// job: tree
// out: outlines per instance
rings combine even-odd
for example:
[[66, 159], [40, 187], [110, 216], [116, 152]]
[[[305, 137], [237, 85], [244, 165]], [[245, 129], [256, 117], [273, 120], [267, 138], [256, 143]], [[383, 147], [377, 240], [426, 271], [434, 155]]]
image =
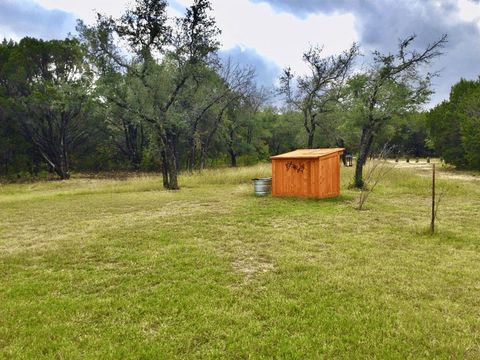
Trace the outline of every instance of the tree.
[[33, 170], [34, 166], [29, 166], [34, 159], [32, 155], [35, 153], [33, 148], [26, 138], [22, 134], [20, 123], [15, 115], [15, 101], [13, 97], [16, 91], [13, 81], [18, 68], [12, 61], [14, 54], [18, 52], [18, 45], [12, 41], [8, 41], [4, 40], [0, 45], [0, 145], [0, 174], [6, 175], [10, 175], [15, 172], [19, 173], [20, 171]]
[[470, 81], [462, 79], [457, 84], [453, 85], [450, 95], [449, 100], [441, 103], [431, 110], [427, 115], [427, 120], [430, 136], [436, 152], [447, 162], [461, 168], [480, 169], [480, 80]]
[[478, 170], [480, 170], [480, 81], [477, 81], [476, 88], [469, 93], [462, 101], [460, 105], [461, 110], [460, 111], [462, 142], [466, 160], [467, 168]]
[[447, 40], [446, 34], [438, 40], [430, 44], [421, 52], [409, 49], [416, 36], [411, 36], [400, 42], [397, 54], [382, 54], [378, 51], [374, 52], [373, 64], [368, 71], [357, 75], [350, 81], [350, 103], [357, 120], [361, 125], [361, 135], [354, 179], [354, 186], [361, 189], [364, 185], [363, 174], [363, 168], [367, 159], [371, 152], [373, 142], [378, 133], [395, 114], [401, 114], [417, 110], [420, 105], [426, 102], [431, 93], [430, 86], [432, 74], [428, 73], [423, 75], [420, 70], [422, 66], [430, 64], [432, 60], [441, 55], [441, 50]]
[[111, 105], [105, 110], [106, 120], [110, 126], [110, 131], [112, 135], [112, 140], [121, 153], [127, 158], [131, 168], [134, 170], [139, 170], [141, 166], [144, 157], [144, 153], [147, 145], [147, 136], [144, 124], [138, 116], [124, 111], [119, 107], [114, 105]]
[[86, 138], [85, 112], [88, 107], [91, 78], [89, 70], [84, 60], [84, 52], [78, 41], [74, 39], [44, 41], [30, 38], [24, 38], [17, 44], [10, 46], [10, 56], [2, 63], [1, 80], [15, 117], [20, 123], [21, 130], [28, 139], [34, 144], [36, 149], [51, 168], [62, 179], [68, 179], [70, 175], [70, 153]]
[[17, 174], [27, 171], [32, 175], [38, 174], [40, 160], [38, 154], [35, 150], [34, 146], [27, 140], [22, 132], [20, 123], [8, 107], [7, 100], [4, 96], [0, 95], [0, 175], [11, 176], [16, 173]]
[[[96, 27], [88, 27], [80, 22], [79, 27], [83, 39], [89, 46], [90, 51], [97, 64], [97, 68], [104, 72], [111, 73], [125, 70], [136, 79], [134, 86], [136, 97], [129, 101], [115, 91], [110, 94], [106, 100], [140, 117], [155, 133], [161, 157], [164, 188], [178, 190], [178, 149], [181, 131], [186, 126], [177, 110], [182, 107], [178, 105], [184, 90], [191, 89], [190, 83], [201, 83], [202, 69], [216, 63], [215, 54], [219, 45], [216, 39], [219, 31], [213, 18], [207, 14], [211, 8], [209, 0], [195, 0], [183, 18], [169, 19], [167, 15], [167, 2], [163, 0], [137, 0], [134, 7], [126, 12], [120, 19], [109, 18], [99, 15]], [[131, 61], [121, 55], [120, 45], [115, 43], [116, 37], [128, 45]]]
[[189, 170], [192, 171], [197, 158], [197, 153], [199, 153], [199, 157], [198, 161], [200, 170], [204, 169], [205, 162], [213, 141], [223, 123], [227, 109], [237, 102], [248, 99], [252, 101], [255, 99], [261, 103], [256, 105], [258, 110], [262, 101], [260, 96], [254, 97], [256, 93], [256, 89], [254, 81], [255, 75], [254, 69], [241, 67], [228, 60], [216, 69], [207, 69], [211, 76], [203, 80], [202, 84], [196, 85], [196, 89], [190, 93], [187, 92], [183, 97], [181, 102], [182, 106], [181, 112], [184, 114], [186, 123], [188, 124], [187, 136], [188, 142], [188, 158], [187, 165]]
[[[408, 113], [404, 116], [394, 116], [392, 119], [391, 124], [392, 129], [388, 132], [392, 133], [389, 140], [389, 144], [397, 154], [406, 155], [410, 155], [416, 157], [429, 157], [434, 155], [433, 150], [429, 147], [426, 117], [426, 112], [411, 112], [413, 113]], [[388, 140], [383, 140], [384, 144]]]
[[108, 131], [111, 141], [119, 151], [122, 157], [127, 160], [129, 168], [136, 170], [140, 169], [148, 142], [148, 135], [146, 126], [139, 115], [131, 111], [127, 111], [122, 107], [113, 102], [104, 100], [110, 98], [114, 98], [119, 99], [126, 104], [135, 102], [137, 95], [135, 92], [135, 77], [132, 77], [128, 72], [124, 74], [120, 73], [112, 73], [102, 74], [96, 82], [96, 95], [97, 103], [102, 110], [102, 114], [108, 127]]
[[299, 113], [293, 112], [282, 113], [275, 108], [271, 107], [267, 107], [259, 112], [255, 118], [262, 130], [262, 137], [263, 141], [268, 147], [268, 155], [275, 155], [293, 150], [300, 147], [304, 141], [299, 135], [302, 131], [303, 125], [303, 121]]
[[286, 96], [287, 104], [294, 110], [300, 111], [303, 115], [304, 127], [307, 133], [307, 144], [308, 148], [313, 148], [316, 130], [320, 125], [322, 115], [333, 111], [333, 106], [342, 96], [341, 89], [358, 53], [358, 46], [354, 43], [350, 49], [337, 56], [322, 57], [323, 48], [316, 46], [311, 48], [303, 54], [303, 60], [307, 65], [310, 71], [310, 74], [296, 78], [290, 68], [285, 69], [283, 74], [280, 79], [281, 88], [278, 91]]

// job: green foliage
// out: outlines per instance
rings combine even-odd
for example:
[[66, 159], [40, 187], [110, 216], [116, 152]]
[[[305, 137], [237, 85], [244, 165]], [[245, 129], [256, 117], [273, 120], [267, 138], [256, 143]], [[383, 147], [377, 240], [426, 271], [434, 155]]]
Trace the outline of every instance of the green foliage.
[[[178, 189], [178, 173], [185, 158], [189, 169], [193, 169], [200, 136], [198, 129], [201, 122], [216, 112], [216, 122], [201, 149], [203, 163], [224, 112], [230, 100], [215, 108], [217, 104], [232, 97], [236, 98], [241, 89], [236, 89], [229, 80], [216, 73], [219, 69], [216, 55], [219, 45], [217, 37], [220, 32], [211, 14], [211, 3], [207, 0], [195, 0], [182, 18], [172, 18], [167, 15], [167, 1], [137, 0], [120, 18], [115, 19], [100, 15], [95, 26], [89, 27], [80, 22], [78, 27], [82, 40], [89, 51], [92, 60], [96, 65], [104, 90], [100, 92], [109, 113], [125, 112], [116, 123], [125, 134], [125, 147], [117, 141], [120, 149], [128, 156], [133, 167], [138, 169], [142, 162], [147, 138], [153, 140], [159, 151], [164, 186], [169, 189]], [[213, 93], [213, 99], [204, 104], [205, 95]], [[152, 136], [144, 136], [144, 130], [148, 127]], [[215, 88], [226, 95], [217, 97]]]
[[460, 122], [462, 143], [465, 154], [465, 160], [468, 168], [479, 170], [480, 168], [480, 80], [477, 81], [459, 103], [458, 111], [460, 112], [458, 116]]
[[455, 84], [452, 88], [449, 100], [442, 103], [437, 106], [428, 113], [428, 125], [432, 142], [436, 151], [446, 162], [454, 165], [459, 168], [480, 169], [480, 80], [470, 81], [462, 79], [459, 83]]
[[257, 114], [256, 119], [259, 122], [264, 134], [263, 139], [268, 145], [268, 151], [269, 155], [276, 155], [285, 152], [291, 151], [298, 148], [306, 147], [302, 115], [297, 112], [293, 112], [279, 113], [277, 109], [273, 108], [267, 108]]
[[345, 51], [338, 55], [325, 57], [323, 54], [323, 48], [319, 46], [311, 46], [309, 50], [304, 53], [302, 59], [309, 70], [307, 75], [299, 76], [296, 77], [290, 68], [286, 68], [280, 78], [280, 85], [279, 92], [285, 96], [287, 105], [289, 110], [297, 111], [302, 113], [304, 129], [306, 133], [307, 142], [307, 147], [311, 148], [315, 147], [315, 135], [319, 127], [322, 131], [322, 141], [326, 142], [325, 129], [327, 124], [331, 123], [329, 115], [336, 110], [340, 100], [344, 95], [344, 86], [356, 58], [359, 53], [359, 48], [357, 44], [353, 43], [350, 49]]
[[43, 161], [63, 179], [70, 177], [70, 155], [80, 144], [87, 140], [87, 125], [91, 102], [89, 94], [92, 78], [88, 65], [84, 60], [84, 50], [77, 39], [54, 40], [46, 41], [29, 38], [24, 38], [19, 43], [5, 42], [1, 45], [0, 82], [0, 102], [4, 108], [2, 119], [7, 122], [12, 134], [19, 133], [29, 142], [36, 153], [41, 155]]
[[395, 147], [396, 153], [414, 156], [431, 156], [433, 149], [448, 162], [463, 168], [480, 168], [478, 82], [462, 81], [453, 88], [450, 100], [432, 110], [426, 120], [418, 108], [430, 95], [430, 75], [421, 73], [419, 65], [426, 64], [438, 56], [446, 38], [429, 45], [423, 54], [409, 48], [414, 37], [409, 38], [399, 44], [399, 51], [396, 55], [375, 53], [371, 66], [351, 77], [349, 71], [358, 52], [357, 45], [337, 56], [322, 57], [321, 48], [314, 46], [303, 55], [312, 74], [295, 79], [288, 68], [282, 78], [280, 91], [287, 97], [288, 107], [281, 110], [265, 106], [269, 93], [256, 88], [253, 70], [227, 62], [220, 62], [217, 56], [219, 30], [210, 14], [212, 5], [206, 0], [195, 0], [181, 19], [168, 17], [166, 1], [138, 0], [119, 19], [101, 16], [93, 27], [78, 23], [79, 38], [47, 41], [25, 38], [18, 42], [3, 41], [0, 47], [0, 176], [28, 172], [32, 177], [44, 170], [54, 171], [67, 178], [71, 168], [81, 171], [123, 170], [172, 171], [202, 169], [207, 165], [245, 164], [266, 160], [271, 155], [309, 146], [322, 147], [340, 146], [358, 154], [360, 161], [382, 148], [385, 143]]
[[374, 148], [377, 148], [383, 144], [387, 144], [393, 148], [393, 153], [401, 156], [406, 155], [414, 157], [426, 157], [435, 155], [429, 145], [427, 140], [428, 136], [427, 121], [427, 116], [425, 112], [412, 112], [407, 114], [399, 116], [393, 116], [391, 122], [387, 125], [382, 133], [378, 136]]
[[382, 54], [377, 51], [373, 52], [374, 57], [373, 62], [367, 70], [352, 77], [349, 81], [349, 89], [347, 97], [347, 105], [353, 113], [353, 119], [361, 128], [361, 133], [354, 182], [355, 187], [360, 188], [364, 187], [363, 174], [363, 167], [368, 157], [372, 154], [374, 142], [394, 116], [404, 115], [418, 110], [420, 106], [426, 102], [431, 94], [430, 86], [432, 74], [422, 72], [424, 65], [428, 64], [434, 59], [442, 54], [441, 50], [447, 41], [447, 36], [443, 35], [440, 39], [430, 44], [422, 51], [412, 50], [412, 43], [417, 36], [413, 35], [399, 42], [397, 54]]
[[31, 171], [32, 175], [36, 170], [38, 155], [32, 145], [22, 134], [19, 122], [7, 113], [8, 109], [0, 103], [0, 175], [7, 176], [13, 176], [21, 172]]

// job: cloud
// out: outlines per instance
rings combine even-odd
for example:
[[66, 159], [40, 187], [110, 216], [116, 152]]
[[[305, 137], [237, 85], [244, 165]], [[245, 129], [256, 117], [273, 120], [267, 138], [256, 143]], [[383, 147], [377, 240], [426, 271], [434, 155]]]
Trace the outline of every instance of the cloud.
[[260, 86], [269, 87], [276, 82], [281, 72], [281, 68], [274, 62], [262, 56], [254, 49], [250, 49], [239, 46], [236, 46], [230, 49], [220, 51], [220, 58], [224, 60], [229, 58], [234, 62], [246, 67], [251, 67], [255, 69], [257, 78], [257, 84]]
[[319, 12], [331, 14], [332, 13], [344, 12], [346, 9], [351, 8], [354, 2], [359, 3], [358, 1], [344, 0], [325, 0], [321, 1], [315, 0], [250, 0], [255, 3], [268, 3], [278, 10], [292, 13], [302, 18], [306, 18], [313, 13]]
[[[435, 79], [434, 87], [436, 91], [432, 104], [448, 97], [450, 86], [462, 77], [470, 79], [475, 78], [480, 74], [480, 4], [479, 0], [300, 0], [211, 0], [214, 15], [221, 30], [222, 56], [229, 54], [256, 67], [260, 81], [265, 82], [280, 68], [290, 66], [298, 74], [307, 71], [302, 59], [302, 53], [311, 45], [324, 45], [324, 55], [336, 54], [350, 47], [352, 41], [359, 41], [366, 56], [363, 61], [369, 61], [368, 55], [373, 49], [385, 52], [394, 52], [399, 39], [414, 33], [418, 35], [415, 45], [419, 50], [445, 33], [449, 34], [449, 42], [445, 50], [446, 54], [433, 64], [432, 70], [441, 70], [441, 77]], [[18, 39], [26, 35], [47, 38], [61, 38], [74, 29], [74, 18], [81, 18], [88, 23], [94, 22], [96, 12], [118, 17], [133, 0], [0, 0], [0, 35]], [[193, 0], [170, 0], [170, 14], [180, 16]]]
[[[350, 47], [351, 43], [358, 39], [354, 26], [354, 16], [348, 12], [340, 14], [306, 14], [305, 18], [301, 19], [291, 13], [279, 13], [267, 3], [256, 4], [248, 0], [212, 0], [213, 14], [222, 33], [219, 40], [222, 44], [222, 56], [228, 53], [237, 58], [243, 63], [249, 63], [257, 67], [259, 82], [266, 86], [268, 80], [272, 86], [278, 79], [273, 75], [279, 73], [278, 69], [289, 66], [297, 73], [302, 73], [307, 70], [302, 60], [302, 53], [311, 45], [319, 43], [324, 45], [324, 51], [326, 55], [337, 53]], [[96, 12], [102, 13], [116, 17], [121, 15], [132, 0], [85, 0], [77, 1], [55, 0], [34, 0], [38, 4], [37, 8], [44, 12], [48, 11], [55, 12], [60, 11], [67, 14], [72, 14], [70, 18], [80, 18], [89, 23], [94, 22]], [[191, 6], [192, 0], [170, 0], [170, 14], [178, 16], [183, 14], [186, 7]], [[60, 37], [68, 31], [49, 30], [46, 37]], [[28, 4], [33, 5], [32, 0], [27, 0]], [[45, 37], [45, 31], [39, 37]], [[17, 10], [23, 6], [17, 5]], [[56, 20], [50, 22], [55, 24]]]
[[3, 0], [0, 3], [0, 37], [12, 38], [17, 40], [25, 36], [37, 37], [47, 39], [66, 37], [69, 32], [73, 32], [75, 28], [75, 17], [70, 13], [56, 9], [46, 9], [32, 1], [27, 0], [25, 1]]
[[450, 87], [462, 77], [470, 79], [478, 77], [480, 73], [480, 5], [478, 1], [462, 0], [428, 0], [420, 1], [408, 0], [404, 1], [388, 0], [383, 1], [367, 0], [326, 0], [322, 1], [312, 0], [250, 0], [256, 3], [267, 3], [280, 12], [286, 12], [294, 15], [303, 20], [315, 13], [328, 14], [353, 14], [355, 21], [355, 29], [358, 34], [363, 51], [368, 53], [373, 50], [378, 50], [385, 53], [395, 52], [398, 40], [417, 33], [418, 37], [414, 45], [419, 50], [439, 38], [443, 34], [448, 34], [449, 41], [445, 49], [445, 54], [436, 60], [432, 66], [432, 70], [441, 70], [440, 77], [435, 79], [434, 88], [436, 93], [432, 98], [431, 105], [435, 104], [448, 97]]
[[76, 18], [80, 18], [87, 23], [93, 23], [96, 19], [96, 14], [100, 13], [113, 16], [114, 17], [118, 17], [123, 13], [125, 9], [131, 7], [135, 0], [35, 0], [38, 4], [47, 9], [61, 9], [73, 14]]
[[[220, 40], [224, 49], [231, 49], [238, 46], [248, 49], [255, 49], [257, 54], [276, 63], [281, 68], [289, 66], [298, 74], [307, 70], [302, 60], [302, 53], [311, 45], [319, 43], [324, 45], [324, 51], [325, 55], [334, 54], [349, 48], [353, 42], [358, 39], [354, 27], [354, 18], [350, 13], [325, 15], [321, 14], [310, 14], [303, 19], [289, 13], [279, 13], [267, 3], [254, 3], [248, 0], [212, 0], [213, 14], [216, 19], [218, 27], [222, 30]], [[189, 0], [175, 0], [183, 6], [187, 6], [192, 2]]]

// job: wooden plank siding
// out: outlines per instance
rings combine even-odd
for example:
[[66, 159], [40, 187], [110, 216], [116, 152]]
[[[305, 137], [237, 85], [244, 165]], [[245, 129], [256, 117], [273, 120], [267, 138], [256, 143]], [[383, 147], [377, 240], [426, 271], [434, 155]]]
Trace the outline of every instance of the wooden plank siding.
[[[340, 156], [343, 152], [343, 149], [312, 149], [310, 153], [308, 150], [298, 150], [294, 152], [272, 157], [272, 196], [280, 196], [313, 197], [321, 198], [334, 197], [340, 195]], [[311, 154], [318, 154], [315, 158]]]

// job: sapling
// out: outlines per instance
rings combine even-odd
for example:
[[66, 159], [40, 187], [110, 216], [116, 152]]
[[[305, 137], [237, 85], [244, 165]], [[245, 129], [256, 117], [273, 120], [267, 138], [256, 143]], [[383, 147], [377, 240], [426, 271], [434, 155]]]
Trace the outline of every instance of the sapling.
[[358, 210], [362, 210], [363, 207], [369, 196], [375, 188], [396, 165], [388, 162], [388, 156], [391, 152], [392, 148], [385, 145], [382, 149], [375, 161], [370, 161], [370, 165], [367, 169], [364, 179], [364, 186], [360, 189], [360, 193], [358, 205]]

